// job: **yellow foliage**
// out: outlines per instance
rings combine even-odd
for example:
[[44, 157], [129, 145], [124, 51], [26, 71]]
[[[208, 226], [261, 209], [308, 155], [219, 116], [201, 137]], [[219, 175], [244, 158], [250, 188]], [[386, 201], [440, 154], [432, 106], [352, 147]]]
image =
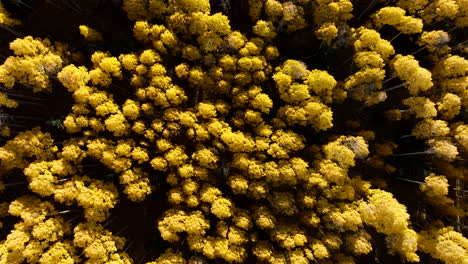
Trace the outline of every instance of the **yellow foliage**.
[[85, 25], [80, 25], [79, 28], [80, 33], [84, 38], [86, 41], [93, 42], [103, 41], [103, 37], [101, 33], [98, 31], [92, 28]]
[[10, 43], [10, 49], [14, 52], [15, 56], [8, 57], [0, 67], [0, 82], [4, 84], [7, 88], [12, 88], [16, 82], [31, 85], [34, 92], [44, 91], [50, 91], [49, 79], [49, 75], [56, 74], [62, 67], [63, 62], [62, 55], [64, 55], [60, 50], [55, 48], [51, 42], [47, 39], [34, 38], [30, 36], [28, 36], [21, 39], [19, 38]]
[[0, 24], [9, 26], [13, 26], [21, 24], [22, 23], [18, 20], [10, 17], [11, 16], [9, 12], [4, 8], [2, 3], [0, 1]]
[[398, 77], [404, 81], [411, 95], [415, 96], [422, 92], [424, 92], [431, 88], [433, 85], [431, 72], [430, 71], [419, 66], [419, 62], [410, 55], [406, 56], [396, 55], [391, 64], [392, 67]]
[[393, 26], [400, 31], [405, 34], [413, 34], [422, 32], [423, 23], [421, 19], [410, 16], [405, 16], [405, 10], [399, 7], [395, 7], [389, 6], [391, 7], [384, 7], [377, 11], [374, 16], [374, 20], [377, 26], [388, 25]]
[[441, 222], [436, 222], [427, 230], [422, 230], [418, 235], [418, 246], [420, 250], [428, 254], [449, 264], [453, 264], [457, 263], [464, 264], [468, 263], [468, 240], [460, 233], [453, 230], [453, 227], [444, 227]]

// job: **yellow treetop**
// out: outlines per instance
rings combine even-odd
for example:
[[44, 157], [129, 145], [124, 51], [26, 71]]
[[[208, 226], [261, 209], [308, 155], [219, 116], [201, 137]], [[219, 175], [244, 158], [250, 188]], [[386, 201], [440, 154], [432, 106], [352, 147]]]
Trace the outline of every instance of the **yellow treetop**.
[[381, 38], [379, 33], [372, 29], [368, 29], [364, 27], [359, 27], [355, 32], [355, 37], [354, 48], [356, 52], [363, 51], [374, 51], [379, 53], [385, 61], [392, 55], [396, 53], [393, 47], [390, 42]]
[[424, 31], [421, 35], [420, 39], [416, 43], [421, 46], [425, 46], [428, 51], [432, 53], [446, 53], [450, 51], [450, 46], [449, 48], [448, 44], [450, 41], [450, 37], [448, 33], [442, 30], [435, 30], [431, 31]]
[[3, 6], [3, 5], [0, 1], [0, 25], [13, 26], [21, 24], [22, 23], [18, 20], [10, 17], [11, 15]]
[[437, 104], [438, 113], [439, 113], [442, 118], [446, 120], [450, 120], [452, 119], [460, 113], [461, 109], [461, 100], [459, 96], [455, 94], [451, 93], [446, 93]]
[[449, 185], [447, 180], [445, 176], [441, 175], [436, 175], [432, 173], [426, 177], [425, 180], [425, 184], [421, 185], [420, 186], [420, 190], [430, 197], [437, 197], [446, 196], [448, 193], [448, 189]]
[[72, 165], [62, 159], [57, 160], [47, 161], [34, 162], [24, 169], [24, 173], [29, 181], [29, 188], [34, 192], [42, 196], [47, 196], [52, 195], [55, 191], [57, 187], [58, 179], [63, 178], [70, 174], [76, 173]]
[[92, 179], [86, 176], [73, 176], [71, 179], [60, 186], [54, 191], [54, 199], [57, 201], [68, 204], [75, 202], [84, 209], [84, 215], [87, 220], [93, 222], [100, 222], [105, 221], [109, 213], [109, 210], [113, 208], [117, 202], [118, 194], [116, 187], [111, 183], [105, 183], [102, 181]]
[[456, 232], [453, 227], [444, 227], [441, 222], [437, 222], [430, 226], [428, 230], [424, 230], [419, 233], [419, 249], [423, 252], [429, 254], [433, 257], [441, 260], [448, 264], [468, 264], [468, 239], [464, 237], [461, 233]]
[[80, 34], [83, 36], [86, 41], [93, 42], [103, 41], [103, 37], [101, 33], [98, 31], [88, 26], [84, 25], [80, 25], [79, 28]]
[[416, 118], [429, 118], [434, 117], [437, 115], [437, 111], [435, 107], [435, 105], [429, 98], [423, 97], [408, 97], [402, 101], [402, 104], [410, 108], [407, 110], [410, 114], [414, 114]]
[[218, 188], [208, 185], [204, 185], [201, 191], [200, 198], [203, 202], [212, 203], [220, 196], [222, 195], [222, 193]]
[[254, 151], [255, 146], [255, 142], [253, 141], [252, 137], [245, 134], [240, 131], [232, 132], [231, 129], [225, 129], [222, 133], [220, 137], [220, 138], [228, 147], [232, 152], [250, 152]]
[[[161, 56], [155, 51], [151, 49], [147, 49], [142, 52], [141, 53], [139, 58], [138, 59], [142, 64], [150, 66], [157, 62], [159, 63], [162, 62]], [[132, 57], [128, 57], [129, 61], [126, 62], [128, 63], [132, 63], [131, 61]], [[126, 69], [128, 70], [132, 70], [132, 68], [130, 65], [126, 65], [131, 69]]]
[[[38, 263], [45, 264], [43, 258], [48, 256], [45, 251], [49, 246], [59, 242], [65, 237], [71, 235], [70, 225], [60, 216], [55, 216], [58, 214], [53, 205], [48, 202], [44, 202], [32, 196], [22, 196], [11, 202], [9, 212], [11, 215], [21, 217], [22, 220], [15, 224], [13, 230], [7, 235], [5, 240], [0, 245], [0, 251], [2, 255], [2, 262], [19, 264], [25, 261], [32, 263]], [[75, 254], [75, 250], [69, 248], [69, 254], [64, 254], [64, 260], [72, 255], [70, 261], [79, 261], [79, 257]]]
[[[379, 68], [373, 67], [365, 67], [354, 74], [346, 78], [344, 85], [344, 89], [349, 91], [350, 97], [356, 100], [363, 101], [368, 105], [373, 105], [386, 100], [387, 96], [385, 92], [386, 91], [382, 91], [383, 86], [382, 82], [385, 77], [385, 70]], [[360, 52], [356, 54], [362, 54]]]
[[117, 113], [119, 114], [114, 114], [108, 117], [104, 122], [106, 129], [111, 132], [116, 136], [120, 136], [127, 135], [130, 131], [130, 127], [125, 117], [122, 113]]
[[82, 66], [76, 67], [75, 65], [71, 64], [65, 67], [58, 73], [57, 77], [58, 79], [62, 84], [64, 86], [71, 92], [75, 92], [79, 88], [86, 85], [90, 79], [90, 77], [86, 68], [86, 67]]
[[252, 252], [255, 257], [260, 261], [264, 261], [271, 260], [273, 252], [273, 247], [269, 242], [264, 240], [259, 240], [261, 241], [256, 242], [253, 246]]
[[406, 11], [400, 7], [386, 6], [377, 11], [373, 16], [374, 21], [378, 27], [385, 25], [390, 25], [394, 27], [398, 30], [405, 34], [413, 34], [422, 32], [423, 23], [421, 19], [410, 16], [405, 15]]
[[18, 107], [18, 102], [12, 99], [9, 99], [5, 93], [1, 93], [0, 91], [0, 106], [4, 106], [8, 108], [14, 108]]
[[330, 208], [329, 212], [326, 213], [322, 218], [326, 227], [332, 230], [336, 230], [339, 232], [352, 231], [356, 231], [362, 227], [362, 221], [359, 213], [354, 206], [350, 206], [341, 204], [340, 203], [338, 208]]
[[[456, 2], [458, 6], [458, 13], [456, 18], [455, 19], [455, 23], [457, 27], [462, 28], [467, 27], [468, 25], [468, 12], [467, 1], [465, 0], [456, 0]], [[443, 1], [440, 2], [444, 3]]]
[[[183, 252], [176, 253], [175, 254], [173, 249], [167, 249], [164, 253], [159, 256], [156, 260], [151, 262], [147, 262], [146, 264], [185, 264], [187, 263], [185, 259], [183, 258], [182, 253]], [[195, 264], [196, 263], [188, 262], [191, 264]]]
[[340, 143], [344, 146], [350, 149], [358, 159], [362, 159], [366, 158], [369, 154], [368, 146], [364, 138], [361, 136], [353, 137], [355, 136], [350, 136], [344, 137], [346, 136], [342, 136], [335, 141]]
[[304, 62], [296, 60], [293, 60], [289, 59], [291, 60], [287, 60], [283, 63], [282, 67], [277, 69], [277, 70], [282, 72], [290, 76], [295, 80], [300, 80], [307, 76], [307, 74], [310, 72], [307, 70], [307, 66]]
[[333, 76], [329, 74], [325, 71], [319, 70], [312, 70], [308, 75], [305, 82], [313, 92], [319, 96], [322, 100], [322, 101], [329, 104], [332, 100], [333, 89], [334, 89], [337, 83]]
[[168, 9], [167, 2], [158, 0], [147, 2], [140, 0], [124, 0], [122, 4], [122, 8], [127, 14], [128, 19], [133, 21], [140, 20], [150, 20], [156, 17], [158, 17], [165, 13]]
[[75, 247], [73, 246], [71, 241], [65, 240], [64, 241], [60, 241], [52, 245], [41, 255], [39, 260], [39, 264], [56, 263], [78, 263], [82, 261], [78, 255]]
[[165, 212], [164, 216], [158, 223], [158, 229], [160, 232], [163, 239], [170, 242], [177, 242], [180, 238], [178, 233], [186, 232], [190, 236], [200, 236], [205, 234], [207, 229], [210, 227], [208, 219], [207, 221], [201, 212], [202, 211], [194, 211], [187, 214], [186, 212], [179, 210], [174, 209], [170, 209]]
[[258, 93], [251, 101], [251, 103], [252, 107], [259, 110], [264, 113], [268, 113], [269, 111], [273, 106], [273, 102], [269, 96], [267, 94], [263, 93]]
[[331, 108], [324, 104], [320, 102], [319, 98], [313, 98], [303, 102], [299, 105], [296, 106], [292, 105], [288, 105], [279, 108], [278, 112], [278, 116], [285, 122], [290, 125], [298, 124], [302, 126], [307, 126], [309, 125], [316, 130], [327, 130], [333, 126], [333, 116]]
[[266, 16], [267, 16], [269, 21], [276, 22], [282, 17], [283, 11], [283, 7], [280, 1], [274, 0], [267, 0], [264, 5], [265, 9]]
[[121, 63], [122, 67], [129, 71], [134, 71], [138, 65], [138, 59], [137, 55], [133, 54], [122, 54], [119, 56], [119, 60]]
[[414, 230], [410, 229], [406, 229], [398, 233], [390, 235], [386, 237], [386, 242], [389, 254], [393, 254], [398, 253], [401, 257], [402, 260], [409, 262], [419, 262], [420, 260], [419, 256], [415, 253], [418, 248], [418, 235]]
[[[325, 159], [319, 162], [318, 163], [318, 172], [329, 182], [334, 183], [338, 185], [343, 185], [347, 177], [346, 169], [341, 167], [336, 163], [330, 160]], [[350, 154], [352, 153], [347, 153]]]
[[141, 202], [152, 192], [147, 173], [142, 170], [138, 168], [134, 168], [124, 172], [120, 175], [119, 179], [120, 184], [125, 185], [124, 193], [128, 196], [129, 200], [136, 202]]
[[444, 58], [439, 60], [434, 67], [433, 71], [435, 78], [437, 78], [439, 85], [444, 91], [453, 93], [458, 95], [462, 100], [462, 105], [465, 106], [468, 104], [467, 100], [462, 98], [467, 98], [466, 97], [465, 93], [467, 89], [468, 77], [468, 60], [460, 56], [456, 55], [449, 55]]
[[202, 1], [194, 0], [170, 0], [169, 3], [169, 7], [174, 9], [176, 11], [181, 11], [186, 13], [199, 12], [207, 13], [210, 12], [210, 4], [208, 0], [200, 0]]
[[[6, 240], [2, 241], [2, 244], [0, 244], [0, 249], [2, 253], [2, 258], [9, 263], [20, 264], [24, 262], [25, 260], [24, 252], [29, 243], [27, 242], [31, 239], [31, 235], [29, 233], [22, 230], [16, 230], [19, 228], [14, 229], [7, 235]], [[18, 223], [17, 226], [18, 227]]]
[[249, 72], [255, 71], [259, 71], [263, 69], [265, 67], [266, 63], [264, 58], [260, 56], [245, 56], [240, 58], [237, 62], [238, 65], [240, 70], [245, 71], [251, 71]]
[[124, 171], [130, 169], [133, 160], [129, 158], [132, 156], [132, 149], [133, 145], [132, 141], [125, 142], [120, 140], [116, 143], [110, 140], [106, 140], [102, 138], [96, 138], [98, 139], [89, 140], [86, 145], [88, 149], [87, 154], [99, 160], [106, 166], [115, 171], [113, 172], [119, 173]]
[[457, 141], [464, 149], [466, 151], [468, 151], [468, 125], [464, 124], [457, 126], [454, 131], [454, 137]]
[[56, 146], [54, 146], [53, 140], [49, 133], [41, 133], [39, 126], [30, 130], [20, 133], [0, 148], [0, 168], [3, 170], [10, 170], [14, 168], [18, 168], [23, 169], [29, 165], [28, 159], [34, 157], [36, 161], [47, 160], [54, 157], [54, 153], [58, 150]]
[[[413, 262], [419, 261], [419, 257], [415, 253], [417, 249], [417, 241], [414, 241], [416, 234], [413, 230], [409, 228], [409, 215], [406, 210], [406, 207], [398, 202], [391, 193], [377, 189], [373, 189], [369, 191], [368, 202], [360, 202], [359, 209], [363, 222], [374, 227], [378, 232], [386, 234], [388, 236], [395, 236], [395, 242], [388, 244], [390, 252], [397, 252], [408, 261]], [[405, 244], [397, 243], [405, 236], [409, 236], [413, 237], [411, 244], [403, 245]]]
[[93, 85], [97, 86], [101, 86], [106, 87], [111, 85], [112, 81], [111, 76], [105, 72], [100, 68], [96, 68], [94, 69], [89, 71], [89, 73], [90, 79]]
[[10, 49], [14, 52], [15, 56], [9, 56], [1, 66], [0, 64], [0, 82], [8, 88], [12, 88], [16, 82], [31, 85], [34, 92], [44, 91], [42, 90], [50, 91], [51, 87], [49, 84], [49, 75], [54, 75], [62, 68], [63, 60], [62, 58], [63, 54], [53, 46], [51, 42], [47, 39], [34, 38], [30, 36], [28, 36], [22, 39], [17, 39], [10, 43]]
[[270, 229], [275, 228], [276, 224], [276, 219], [275, 217], [269, 209], [265, 206], [263, 206], [256, 208], [253, 212], [254, 217], [255, 221], [255, 224], [262, 229]]
[[122, 107], [122, 112], [125, 117], [131, 120], [134, 120], [138, 118], [140, 111], [140, 104], [137, 102], [133, 100], [129, 99], [127, 99]]
[[423, 20], [425, 24], [433, 24], [440, 21], [446, 19], [453, 20], [455, 19], [463, 28], [463, 24], [466, 26], [460, 18], [464, 15], [459, 11], [463, 8], [459, 5], [464, 3], [459, 1], [454, 0], [440, 1], [442, 0], [437, 0], [432, 2], [425, 6], [420, 15]]
[[274, 26], [272, 22], [270, 21], [258, 20], [256, 24], [253, 28], [253, 32], [257, 35], [266, 39], [274, 39], [276, 36], [276, 34]]
[[232, 210], [234, 206], [230, 200], [222, 197], [220, 197], [215, 199], [212, 203], [211, 207], [211, 211], [214, 215], [220, 219], [229, 218], [232, 214]]
[[287, 1], [282, 3], [282, 12], [283, 10], [281, 22], [283, 23], [285, 28], [284, 31], [290, 33], [304, 28], [307, 26], [307, 22], [305, 18], [304, 17], [304, 13], [305, 13], [304, 9], [301, 5], [297, 5], [291, 1]]
[[[232, 48], [237, 51], [238, 50], [245, 46], [246, 46], [247, 39], [243, 34], [238, 31], [233, 31], [225, 37], [227, 44]], [[228, 56], [230, 55], [226, 55], [224, 56]]]
[[296, 151], [300, 150], [304, 148], [304, 138], [298, 134], [291, 131], [276, 130], [271, 137], [272, 142], [269, 147], [267, 151], [268, 154], [275, 158], [289, 158], [289, 154]]
[[379, 53], [378, 53], [374, 51], [364, 51], [360, 52], [357, 52], [354, 56], [354, 61], [359, 68], [368, 68], [366, 67], [373, 68], [383, 68], [384, 66], [384, 61]]
[[345, 22], [353, 17], [352, 13], [353, 9], [353, 5], [351, 1], [345, 0], [343, 1], [325, 0], [323, 1], [312, 1], [313, 7], [314, 22], [319, 26], [325, 23], [330, 22], [334, 23], [341, 22]]
[[111, 57], [109, 53], [106, 53], [98, 51], [93, 53], [91, 57], [93, 64], [94, 69], [90, 70], [89, 73], [90, 79], [93, 85], [98, 85], [106, 87], [112, 83], [112, 77], [118, 78], [122, 78], [121, 65], [119, 61], [116, 57]]
[[[295, 185], [299, 180], [303, 181], [307, 181], [309, 176], [308, 173], [308, 163], [300, 158], [295, 157], [288, 160], [281, 160], [277, 163], [273, 162], [268, 162], [264, 164], [264, 173], [267, 181], [274, 187], [284, 185]], [[249, 170], [250, 168], [253, 166], [249, 166]], [[259, 174], [262, 176], [264, 174]]]
[[310, 260], [309, 259], [305, 254], [303, 250], [299, 249], [294, 249], [296, 250], [287, 252], [287, 259], [289, 259], [292, 263], [305, 264], [309, 263]]
[[351, 235], [346, 236], [345, 245], [346, 248], [350, 250], [353, 254], [358, 256], [359, 255], [367, 254], [372, 250], [372, 246], [370, 242], [371, 236], [365, 231], [361, 230]]
[[217, 167], [217, 163], [219, 159], [218, 155], [210, 149], [206, 148], [202, 148], [192, 154], [192, 159], [196, 161], [200, 164], [200, 166], [208, 168], [212, 168], [212, 169]]
[[240, 209], [238, 209], [234, 214], [232, 220], [235, 225], [236, 226], [240, 228], [245, 230], [249, 230], [253, 226], [253, 222], [252, 217], [248, 211]]
[[419, 66], [419, 62], [411, 55], [404, 56], [400, 54], [397, 54], [392, 61], [391, 66], [395, 73], [405, 84], [409, 91], [412, 96], [415, 96], [420, 93], [429, 90], [433, 85], [431, 72], [426, 69]]
[[295, 201], [294, 197], [291, 193], [283, 192], [273, 192], [268, 198], [268, 200], [273, 211], [277, 215], [295, 215], [298, 211], [298, 209], [295, 203]]
[[70, 114], [64, 119], [63, 124], [65, 128], [68, 133], [75, 133], [80, 132], [83, 128], [88, 127], [89, 124], [87, 118], [83, 116], [77, 116], [74, 114]]
[[409, 215], [406, 211], [406, 207], [398, 202], [391, 193], [377, 189], [371, 189], [368, 198], [368, 202], [361, 202], [359, 206], [359, 210], [362, 218], [365, 223], [376, 228], [377, 231], [386, 234], [398, 233], [405, 229], [407, 229], [409, 224]]
[[368, 147], [366, 143], [362, 137], [348, 137], [342, 136], [334, 141], [327, 144], [323, 148], [326, 158], [336, 162], [342, 167], [346, 169], [355, 165], [355, 158], [363, 159], [368, 156], [369, 152]]
[[278, 226], [270, 231], [270, 238], [277, 243], [281, 247], [287, 249], [292, 249], [298, 247], [304, 246], [308, 241], [305, 230], [301, 226], [290, 223], [284, 222], [283, 221], [278, 224]]
[[330, 258], [330, 253], [329, 249], [325, 246], [323, 242], [317, 239], [314, 239], [310, 247], [313, 254], [314, 259], [323, 260]]
[[397, 6], [402, 8], [412, 14], [415, 14], [417, 11], [422, 9], [428, 5], [430, 1], [428, 0], [418, 0], [414, 1], [410, 0], [400, 0], [397, 2]]
[[73, 242], [74, 246], [83, 249], [83, 255], [87, 258], [89, 262], [100, 263], [112, 263], [112, 259], [116, 259], [114, 255], [120, 255], [119, 251], [123, 249], [125, 245], [125, 239], [121, 237], [115, 236], [101, 225], [91, 222], [85, 222], [77, 225], [74, 229], [74, 237]]
[[431, 139], [427, 141], [427, 143], [431, 149], [436, 155], [438, 157], [448, 161], [452, 161], [455, 160], [459, 153], [457, 147], [450, 141], [446, 139]]
[[425, 119], [416, 124], [412, 131], [412, 135], [419, 139], [425, 139], [437, 137], [442, 137], [447, 136], [450, 132], [450, 130], [447, 122], [442, 120]]
[[59, 216], [59, 217], [48, 218], [48, 219], [34, 226], [31, 233], [35, 239], [44, 240], [50, 242], [55, 242], [62, 238], [63, 236], [71, 233], [70, 226], [63, 218]]
[[187, 161], [189, 158], [185, 152], [184, 147], [180, 146], [175, 146], [175, 147], [168, 151], [164, 156], [168, 163], [168, 165], [175, 167], [180, 166], [187, 162]]
[[338, 36], [338, 29], [334, 23], [327, 22], [327, 23], [322, 24], [315, 32], [316, 37], [320, 40], [325, 41], [329, 46], [333, 40]]
[[37, 198], [33, 196], [22, 196], [11, 202], [9, 206], [8, 213], [14, 216], [21, 217], [25, 225], [29, 226], [33, 226], [42, 223], [48, 217], [57, 213], [53, 205], [49, 202], [44, 202]]

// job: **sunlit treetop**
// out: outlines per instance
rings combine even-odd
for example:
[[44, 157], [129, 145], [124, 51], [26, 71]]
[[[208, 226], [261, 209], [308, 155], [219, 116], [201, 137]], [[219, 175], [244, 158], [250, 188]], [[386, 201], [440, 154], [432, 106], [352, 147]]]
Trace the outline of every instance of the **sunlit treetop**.
[[433, 30], [431, 31], [424, 31], [421, 35], [418, 41], [418, 45], [425, 46], [428, 50], [429, 51], [435, 53], [446, 53], [450, 51], [452, 49], [447, 45], [450, 41], [450, 35], [446, 32], [442, 30]]
[[101, 33], [98, 31], [88, 26], [84, 25], [80, 25], [79, 28], [80, 33], [86, 41], [94, 42], [103, 41], [103, 37]]
[[383, 7], [373, 15], [374, 21], [379, 28], [384, 25], [388, 25], [393, 26], [400, 31], [405, 34], [413, 34], [422, 32], [423, 23], [421, 19], [410, 16], [406, 16], [405, 13], [406, 13], [404, 9], [397, 7]]
[[49, 76], [56, 74], [62, 67], [66, 53], [66, 46], [62, 44], [56, 43], [55, 46], [47, 39], [34, 38], [29, 36], [23, 38], [19, 38], [10, 43], [10, 49], [14, 52], [15, 56], [8, 57], [0, 67], [0, 82], [8, 88], [11, 88], [18, 82], [32, 86], [33, 92], [46, 91], [51, 91], [50, 80]]
[[10, 16], [11, 16], [9, 12], [4, 8], [2, 3], [0, 1], [0, 25], [13, 26], [21, 24], [21, 23], [19, 20], [11, 18]]
[[431, 224], [428, 229], [424, 230], [419, 233], [419, 247], [421, 251], [426, 253], [449, 264], [463, 263], [464, 264], [468, 263], [468, 240], [461, 233], [454, 231], [453, 226], [445, 227], [440, 220]]
[[419, 66], [419, 62], [411, 55], [404, 56], [399, 54], [394, 57], [392, 61], [391, 66], [396, 75], [404, 82], [409, 91], [411, 95], [415, 96], [422, 92], [429, 90], [433, 85], [431, 72], [428, 70]]
[[380, 34], [376, 31], [372, 29], [368, 29], [364, 27], [359, 27], [355, 32], [355, 37], [354, 48], [356, 52], [363, 51], [373, 51], [377, 52], [381, 55], [384, 60], [386, 60], [392, 55], [396, 53], [393, 47], [390, 42], [386, 40], [381, 38]]

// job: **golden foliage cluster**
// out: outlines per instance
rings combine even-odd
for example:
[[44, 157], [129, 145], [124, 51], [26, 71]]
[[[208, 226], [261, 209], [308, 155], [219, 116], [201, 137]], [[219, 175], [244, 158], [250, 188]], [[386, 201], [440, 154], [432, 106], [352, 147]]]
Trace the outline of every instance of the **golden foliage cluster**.
[[[72, 105], [61, 124], [67, 136], [59, 143], [55, 134], [40, 126], [22, 131], [2, 119], [1, 130], [4, 142], [0, 148], [0, 191], [7, 192], [12, 187], [8, 177], [20, 173], [29, 189], [0, 204], [0, 217], [14, 216], [15, 224], [2, 227], [5, 235], [0, 237], [0, 263], [67, 263], [136, 263], [128, 240], [108, 228], [116, 207], [125, 202], [137, 206], [153, 199], [161, 201], [160, 214], [151, 227], [166, 245], [149, 264], [201, 263], [359, 263], [365, 255], [374, 254], [383, 236], [387, 254], [397, 256], [404, 262], [417, 262], [429, 256], [451, 264], [468, 263], [468, 244], [465, 229], [468, 144], [467, 108], [468, 104], [468, 62], [464, 57], [467, 50], [453, 41], [468, 24], [468, 1], [461, 0], [372, 1], [368, 7], [346, 0], [244, 0], [245, 19], [250, 20], [249, 32], [234, 29], [228, 13], [233, 1], [218, 1], [225, 13], [214, 13], [209, 0], [123, 0], [122, 7], [133, 24], [133, 35], [140, 45], [136, 51], [120, 54], [97, 50], [88, 58], [68, 44], [31, 36], [18, 38], [10, 43], [11, 54], [0, 66], [0, 105], [11, 111], [28, 106], [28, 96], [18, 97], [17, 86], [27, 87], [34, 93], [53, 93], [59, 85], [72, 99]], [[311, 61], [288, 58], [288, 46], [279, 46], [279, 41], [298, 32], [308, 32], [319, 53], [349, 54], [350, 58], [330, 59], [309, 70]], [[405, 125], [410, 135], [397, 135], [423, 144], [426, 148], [416, 153], [406, 152], [388, 131]], [[401, 160], [417, 156], [430, 165], [426, 174], [404, 176]], [[79, 25], [79, 31], [85, 42], [104, 42], [107, 36], [87, 25]], [[399, 201], [403, 194], [394, 191], [399, 185], [413, 191], [419, 210]], [[11, 30], [20, 23], [0, 4], [0, 26]], [[344, 113], [350, 111], [358, 114], [380, 112], [379, 122]], [[397, 45], [399, 39], [403, 39], [418, 50]], [[108, 181], [101, 171], [111, 172], [116, 178]], [[75, 210], [78, 216], [68, 219], [67, 213]], [[393, 38], [382, 32], [395, 32]]]

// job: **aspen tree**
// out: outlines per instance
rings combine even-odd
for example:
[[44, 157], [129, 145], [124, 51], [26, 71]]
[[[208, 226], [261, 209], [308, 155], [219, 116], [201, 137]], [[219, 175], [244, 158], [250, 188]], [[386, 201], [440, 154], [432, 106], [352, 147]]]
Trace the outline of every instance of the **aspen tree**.
[[411, 55], [404, 56], [399, 54], [394, 57], [392, 61], [391, 66], [396, 75], [402, 80], [412, 96], [415, 96], [430, 89], [433, 85], [431, 72], [426, 69], [419, 66], [419, 62]]
[[421, 19], [410, 16], [405, 16], [405, 10], [399, 7], [383, 7], [374, 14], [373, 17], [375, 23], [379, 28], [383, 25], [391, 25], [404, 34], [413, 34], [422, 32], [423, 23]]
[[98, 31], [92, 28], [85, 25], [80, 25], [79, 28], [80, 33], [86, 41], [94, 42], [103, 41], [103, 38], [102, 34]]
[[463, 235], [453, 230], [453, 227], [446, 227], [439, 221], [429, 226], [428, 230], [424, 230], [419, 233], [419, 246], [420, 250], [430, 255], [447, 263], [467, 263], [467, 249], [468, 241]]
[[[14, 52], [14, 56], [9, 56], [1, 66], [0, 64], [0, 82], [8, 88], [12, 88], [16, 82], [32, 86], [33, 92], [46, 91], [51, 91], [49, 76], [59, 71], [62, 67], [65, 58], [61, 58], [65, 56], [61, 50], [56, 48], [48, 39], [33, 38], [32, 36], [28, 36], [21, 39], [19, 38], [10, 43], [10, 49]], [[57, 43], [56, 46], [61, 45]]]
[[2, 3], [0, 3], [0, 25], [13, 26], [21, 24], [22, 23], [18, 20], [13, 18], [11, 18], [11, 14], [5, 9]]

